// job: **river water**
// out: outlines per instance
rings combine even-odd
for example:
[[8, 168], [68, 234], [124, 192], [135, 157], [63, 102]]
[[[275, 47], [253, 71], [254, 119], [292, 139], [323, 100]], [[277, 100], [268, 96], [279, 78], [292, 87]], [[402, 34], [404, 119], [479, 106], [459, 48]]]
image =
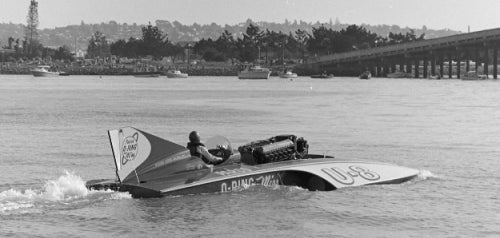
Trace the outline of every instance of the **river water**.
[[[480, 81], [404, 79], [383, 79], [361, 80], [354, 78], [315, 79], [299, 78], [292, 81], [275, 78], [268, 80], [239, 80], [235, 77], [192, 77], [188, 79], [136, 78], [125, 76], [74, 76], [54, 78], [35, 78], [31, 76], [0, 75], [0, 237], [323, 237], [500, 237], [500, 81]], [[114, 165], [106, 131], [125, 126], [132, 126], [185, 145], [189, 131], [196, 130], [205, 138], [215, 135], [225, 135], [236, 145], [285, 133], [293, 133], [308, 140], [311, 152], [330, 154], [340, 158], [355, 158], [392, 163], [421, 170], [419, 178], [400, 185], [381, 185], [344, 189], [328, 192], [311, 192], [295, 187], [254, 187], [233, 193], [195, 195], [146, 199], [132, 199], [128, 193], [87, 191], [84, 186], [85, 180], [114, 177]]]

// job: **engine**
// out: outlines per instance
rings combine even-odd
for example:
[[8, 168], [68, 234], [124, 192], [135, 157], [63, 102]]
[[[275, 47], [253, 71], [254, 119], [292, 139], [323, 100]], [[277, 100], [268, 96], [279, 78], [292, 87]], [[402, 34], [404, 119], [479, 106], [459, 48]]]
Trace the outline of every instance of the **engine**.
[[289, 160], [305, 158], [308, 152], [308, 146], [307, 141], [302, 138], [298, 138], [294, 135], [278, 135], [265, 140], [254, 141], [239, 147], [238, 150], [241, 155], [241, 162], [252, 165], [268, 163]]

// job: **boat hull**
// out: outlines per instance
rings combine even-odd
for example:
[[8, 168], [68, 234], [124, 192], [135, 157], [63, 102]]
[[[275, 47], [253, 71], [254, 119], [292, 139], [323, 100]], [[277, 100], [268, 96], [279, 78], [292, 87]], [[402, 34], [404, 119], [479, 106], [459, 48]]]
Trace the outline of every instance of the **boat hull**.
[[296, 78], [299, 76], [295, 73], [291, 73], [293, 74], [280, 74], [279, 77], [282, 78]]
[[59, 76], [59, 73], [57, 72], [52, 72], [36, 71], [32, 71], [33, 76], [38, 77], [52, 77]]
[[222, 193], [242, 190], [254, 185], [267, 186], [287, 185], [304, 187], [310, 190], [328, 191], [346, 187], [350, 187], [374, 184], [395, 184], [407, 181], [417, 176], [419, 171], [414, 169], [388, 164], [372, 162], [338, 160], [339, 159], [300, 159], [252, 166], [241, 164], [223, 165], [217, 166], [212, 173], [209, 169], [203, 169], [178, 177], [166, 177], [160, 180], [152, 181], [142, 181], [138, 184], [134, 183], [123, 184], [118, 182], [101, 180], [97, 181], [89, 181], [86, 186], [92, 189], [101, 189], [105, 188], [120, 191], [129, 192], [134, 197], [159, 197], [163, 196], [208, 193]]
[[188, 78], [188, 74], [186, 73], [179, 73], [167, 72], [166, 75], [168, 78]]
[[359, 76], [359, 79], [367, 79], [365, 80], [371, 79], [371, 73], [367, 72], [363, 73]]
[[330, 74], [331, 75], [311, 75], [311, 78], [316, 78], [327, 79], [334, 78], [334, 76]]

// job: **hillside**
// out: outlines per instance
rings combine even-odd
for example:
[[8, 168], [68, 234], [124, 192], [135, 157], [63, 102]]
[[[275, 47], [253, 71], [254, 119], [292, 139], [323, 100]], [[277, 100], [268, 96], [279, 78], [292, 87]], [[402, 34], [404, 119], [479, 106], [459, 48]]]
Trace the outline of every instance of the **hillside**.
[[[120, 24], [114, 21], [98, 24], [86, 24], [82, 21], [81, 25], [71, 25], [49, 29], [43, 29], [39, 30], [40, 38], [41, 43], [47, 46], [56, 47], [67, 45], [72, 49], [76, 46], [79, 49], [86, 49], [90, 36], [96, 31], [102, 31], [108, 40], [115, 41], [119, 39], [127, 39], [131, 37], [140, 37], [143, 25], [122, 23]], [[167, 33], [170, 41], [174, 42], [197, 41], [203, 38], [218, 38], [224, 30], [233, 33], [233, 36], [240, 37], [252, 21], [250, 19], [245, 22], [233, 25], [226, 25], [222, 26], [214, 23], [206, 25], [195, 24], [189, 25], [185, 25], [177, 21], [157, 20], [155, 23], [161, 30]], [[286, 21], [283, 23], [259, 22], [255, 23], [263, 30], [268, 29], [273, 31], [294, 32], [299, 29], [305, 30], [311, 32], [312, 28], [321, 26], [322, 24], [335, 30], [338, 30], [346, 27], [350, 24], [342, 24], [338, 20], [334, 23], [330, 22], [326, 23], [309, 23], [302, 21]], [[22, 39], [24, 32], [23, 24], [0, 23], [0, 46], [6, 45], [8, 37], [12, 37]], [[411, 28], [394, 25], [372, 25], [362, 24], [368, 30], [382, 36], [387, 36], [389, 32], [398, 33], [407, 33]], [[447, 29], [439, 30], [428, 29], [424, 26], [419, 29], [414, 29], [417, 35], [425, 33], [425, 39], [447, 36], [462, 33], [460, 32]]]

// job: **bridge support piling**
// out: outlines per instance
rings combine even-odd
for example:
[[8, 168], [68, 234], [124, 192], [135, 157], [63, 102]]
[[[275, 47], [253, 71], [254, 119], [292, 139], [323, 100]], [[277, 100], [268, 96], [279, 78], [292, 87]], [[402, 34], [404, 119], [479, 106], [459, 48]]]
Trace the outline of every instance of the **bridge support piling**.
[[489, 58], [488, 60], [489, 56], [488, 53], [488, 49], [486, 46], [485, 50], [484, 63], [484, 72], [482, 72], [486, 75], [489, 75], [488, 68]]
[[440, 77], [444, 77], [444, 59], [441, 55], [439, 62], [439, 69]]
[[497, 45], [494, 45], [493, 52], [493, 78], [496, 79], [497, 79], [498, 66], [497, 64], [498, 52]]
[[436, 59], [434, 56], [431, 60], [431, 75], [435, 76], [436, 74]]
[[456, 68], [456, 74], [457, 79], [460, 79], [461, 75], [461, 63], [460, 52], [457, 52], [457, 54], [456, 58], [457, 56], [456, 65], [457, 63]]
[[479, 50], [476, 46], [475, 51], [475, 72], [477, 73], [480, 61], [479, 58]]
[[417, 58], [415, 61], [415, 67], [414, 78], [419, 78], [419, 64], [420, 62]]
[[465, 64], [466, 68], [465, 71], [466, 73], [470, 71], [470, 59], [468, 51], [466, 51], [465, 54], [465, 61], [466, 59]]
[[423, 62], [423, 78], [427, 78], [428, 76], [428, 61], [426, 57], [424, 57]]
[[406, 61], [406, 73], [407, 73], [411, 74], [412, 72], [412, 65], [410, 60], [408, 58]]
[[404, 61], [401, 61], [399, 64], [399, 71], [401, 72], [405, 72], [404, 66], [405, 67]]
[[448, 58], [448, 75], [451, 80], [452, 76], [452, 70], [453, 66], [452, 63], [452, 59], [451, 54]]

